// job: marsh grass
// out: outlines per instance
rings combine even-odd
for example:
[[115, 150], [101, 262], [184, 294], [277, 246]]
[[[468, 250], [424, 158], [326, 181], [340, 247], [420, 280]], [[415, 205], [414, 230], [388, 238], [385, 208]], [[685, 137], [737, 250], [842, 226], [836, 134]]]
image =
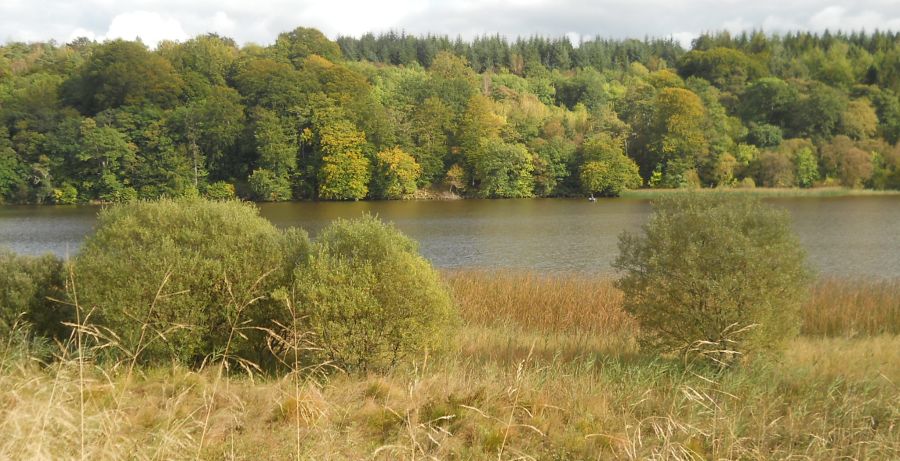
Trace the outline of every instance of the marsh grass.
[[[722, 459], [898, 459], [900, 452], [900, 336], [896, 336], [896, 282], [879, 282], [874, 286], [833, 280], [819, 282], [808, 308], [840, 320], [804, 323], [806, 335], [791, 341], [783, 358], [719, 375], [639, 353], [633, 338], [636, 326], [618, 310], [619, 296], [609, 282], [579, 275], [546, 277], [527, 273], [458, 272], [445, 274], [464, 319], [453, 348], [440, 356], [424, 356], [388, 372], [363, 376], [335, 372], [326, 364], [303, 369], [303, 357], [316, 341], [300, 328], [301, 308], [286, 304], [292, 320], [268, 331], [270, 348], [281, 364], [278, 374], [250, 373], [221, 352], [198, 370], [175, 365], [137, 366], [131, 354], [114, 361], [108, 350], [116, 347], [115, 336], [91, 324], [91, 312], [72, 302], [81, 311], [69, 342], [56, 345], [56, 358], [45, 360], [47, 345], [35, 345], [24, 327], [6, 342], [0, 378], [0, 459], [193, 459], [216, 460], [301, 459], [443, 460]], [[165, 336], [149, 331], [147, 336], [163, 342]], [[231, 327], [240, 335], [240, 318]]]
[[900, 280], [896, 279], [873, 280], [859, 279], [843, 279], [829, 278], [821, 280], [813, 286], [811, 299], [802, 311], [802, 321], [801, 334], [812, 336], [866, 336], [884, 334], [900, 335]]
[[[547, 333], [562, 332], [568, 336], [583, 334], [608, 338], [632, 339], [638, 332], [637, 323], [622, 310], [622, 293], [614, 287], [612, 278], [582, 274], [562, 274], [548, 275], [525, 271], [493, 271], [468, 270], [446, 272], [445, 277], [457, 302], [461, 315], [469, 326], [506, 327], [532, 332]], [[810, 297], [801, 310], [801, 334], [805, 336], [866, 336], [886, 334], [900, 334], [900, 279], [853, 279], [823, 278], [813, 284]]]

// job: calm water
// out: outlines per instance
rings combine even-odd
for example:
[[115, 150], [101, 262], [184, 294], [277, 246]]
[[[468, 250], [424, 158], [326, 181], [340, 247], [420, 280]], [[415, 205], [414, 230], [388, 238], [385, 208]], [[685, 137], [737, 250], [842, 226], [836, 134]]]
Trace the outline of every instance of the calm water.
[[[638, 230], [648, 217], [651, 208], [646, 201], [622, 199], [597, 201], [552, 199], [428, 202], [409, 202], [285, 203], [260, 205], [262, 215], [280, 226], [302, 226], [313, 235], [335, 217], [353, 217], [369, 212], [393, 222], [406, 233], [419, 241], [423, 254], [440, 267], [491, 267], [526, 268], [547, 271], [586, 271], [611, 273], [610, 263], [617, 253], [617, 237], [624, 230]], [[839, 275], [900, 277], [900, 196], [865, 197], [774, 199], [770, 203], [787, 209], [793, 217], [794, 225], [814, 264], [823, 275]], [[82, 239], [91, 231], [95, 221], [96, 207], [31, 207], [9, 206], [0, 208], [0, 243], [22, 253], [33, 254], [52, 252], [62, 256], [75, 253]]]

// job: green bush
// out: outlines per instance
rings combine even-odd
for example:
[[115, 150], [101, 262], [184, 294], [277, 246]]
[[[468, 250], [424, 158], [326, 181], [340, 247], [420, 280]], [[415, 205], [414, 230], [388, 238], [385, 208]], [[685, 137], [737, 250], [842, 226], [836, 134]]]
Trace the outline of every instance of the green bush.
[[305, 317], [306, 326], [316, 335], [317, 345], [322, 348], [321, 358], [348, 371], [362, 372], [387, 369], [413, 354], [423, 358], [425, 352], [442, 347], [456, 316], [447, 289], [430, 263], [418, 254], [417, 244], [394, 228], [371, 216], [355, 220], [338, 220], [323, 230], [308, 261], [296, 269], [294, 279], [294, 301]]
[[[265, 349], [264, 334], [254, 327], [266, 326], [283, 315], [284, 307], [269, 294], [286, 283], [290, 271], [309, 251], [308, 239], [302, 231], [281, 232], [260, 216], [254, 205], [233, 201], [216, 202], [199, 199], [182, 199], [114, 206], [101, 212], [96, 233], [87, 238], [74, 263], [80, 304], [86, 309], [96, 309], [95, 321], [120, 335], [124, 346], [132, 351], [139, 347], [146, 348], [141, 355], [143, 362], [174, 358], [186, 363], [196, 362], [215, 352], [222, 352], [231, 336], [230, 354], [257, 359]], [[232, 335], [233, 326], [240, 329]]]
[[231, 200], [236, 198], [235, 187], [230, 183], [223, 181], [217, 181], [207, 185], [204, 192], [205, 197], [212, 200]]
[[27, 323], [37, 334], [52, 337], [61, 337], [65, 330], [61, 322], [69, 319], [70, 310], [63, 305], [50, 299], [63, 300], [65, 280], [64, 266], [61, 260], [51, 255], [36, 257], [19, 255], [7, 249], [0, 249], [0, 339], [8, 336], [16, 323]]
[[259, 201], [285, 201], [291, 199], [291, 189], [290, 178], [284, 174], [280, 175], [270, 170], [260, 168], [255, 170], [248, 178], [248, 184], [252, 194], [252, 198]]
[[624, 234], [620, 239], [620, 254], [613, 266], [625, 274], [617, 283], [625, 295], [624, 308], [640, 322], [643, 345], [660, 352], [676, 352], [689, 357], [709, 359], [724, 367], [742, 358], [778, 350], [799, 329], [798, 310], [806, 294], [811, 273], [806, 265], [804, 252], [792, 232], [787, 214], [764, 205], [756, 198], [738, 194], [708, 193], [681, 193], [661, 198], [654, 204], [654, 215], [643, 228], [643, 235]]

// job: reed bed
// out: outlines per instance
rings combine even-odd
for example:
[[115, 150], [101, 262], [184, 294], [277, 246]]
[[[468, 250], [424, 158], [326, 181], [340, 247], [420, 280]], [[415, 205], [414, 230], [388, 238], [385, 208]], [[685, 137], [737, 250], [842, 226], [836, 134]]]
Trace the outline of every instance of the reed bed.
[[543, 332], [554, 331], [600, 335], [632, 334], [637, 329], [633, 319], [622, 310], [622, 293], [614, 287], [612, 279], [594, 277], [584, 274], [562, 274], [546, 275], [533, 272], [504, 270], [498, 271], [468, 270], [447, 272], [446, 279], [453, 293], [463, 319], [468, 323], [488, 326], [513, 325], [526, 330]]
[[[445, 272], [445, 278], [455, 297], [463, 318], [469, 325], [488, 326], [511, 326], [528, 331], [548, 332], [583, 333], [594, 335], [633, 336], [637, 334], [637, 325], [622, 309], [622, 293], [615, 287], [612, 278], [582, 274], [557, 274], [549, 275], [532, 272], [503, 270], [499, 271], [466, 270]], [[825, 278], [813, 284], [809, 298], [801, 310], [801, 334], [811, 336], [873, 336], [885, 334], [900, 334], [900, 279], [884, 279], [880, 280]]]
[[896, 279], [875, 280], [826, 278], [821, 280], [813, 286], [810, 300], [803, 308], [801, 334], [812, 336], [867, 336], [885, 334], [900, 334], [900, 280]]

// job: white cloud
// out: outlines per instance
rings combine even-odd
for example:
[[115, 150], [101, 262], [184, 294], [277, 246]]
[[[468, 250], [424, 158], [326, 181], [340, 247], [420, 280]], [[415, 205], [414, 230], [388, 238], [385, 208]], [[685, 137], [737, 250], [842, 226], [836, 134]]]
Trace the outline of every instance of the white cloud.
[[682, 47], [686, 48], [690, 48], [693, 40], [700, 36], [696, 33], [690, 32], [677, 32], [672, 34], [671, 33], [671, 38], [678, 42]]
[[71, 41], [81, 37], [87, 38], [93, 40], [97, 38], [95, 33], [93, 31], [89, 30], [79, 27], [72, 31], [72, 33], [68, 36], [67, 41]]
[[278, 34], [298, 26], [317, 27], [331, 37], [339, 35], [359, 35], [368, 31], [402, 30], [415, 34], [433, 33], [470, 38], [474, 35], [498, 33], [509, 36], [540, 34], [554, 36], [621, 38], [671, 37], [686, 45], [700, 33], [719, 30], [740, 31], [760, 28], [773, 32], [792, 30], [874, 30], [900, 30], [900, 0], [888, 0], [728, 0], [380, 0], [110, 0], [0, 0], [0, 40], [48, 40], [67, 41], [77, 36], [101, 39], [139, 37], [151, 47], [162, 39], [183, 40], [198, 34], [214, 32], [229, 36], [240, 42], [272, 43]]
[[225, 35], [231, 34], [235, 30], [236, 22], [228, 16], [228, 14], [222, 11], [217, 11], [210, 20], [210, 31]]
[[106, 33], [102, 38], [107, 39], [115, 39], [120, 38], [128, 40], [139, 38], [149, 47], [154, 48], [161, 40], [170, 40], [183, 41], [191, 38], [183, 29], [179, 21], [171, 17], [164, 17], [158, 13], [145, 11], [135, 11], [117, 15], [112, 20]]

